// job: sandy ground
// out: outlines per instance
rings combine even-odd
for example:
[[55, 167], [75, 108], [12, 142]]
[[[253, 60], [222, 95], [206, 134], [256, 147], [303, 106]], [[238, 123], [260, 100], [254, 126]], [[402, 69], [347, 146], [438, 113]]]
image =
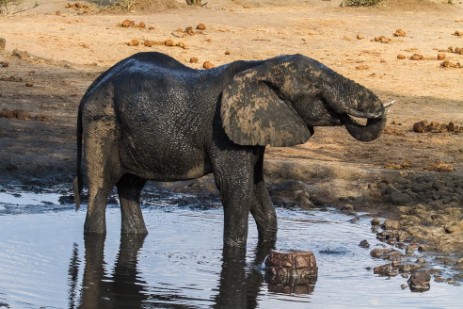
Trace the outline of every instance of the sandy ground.
[[[318, 60], [342, 74], [372, 89], [385, 101], [393, 99], [397, 102], [389, 112], [388, 125], [382, 137], [370, 143], [357, 142], [342, 128], [316, 128], [316, 133], [306, 144], [290, 148], [268, 148], [266, 170], [270, 189], [277, 204], [311, 207], [326, 204], [338, 206], [347, 211], [364, 210], [398, 220], [397, 230], [412, 236], [407, 241], [428, 243], [421, 248], [456, 254], [456, 265], [463, 249], [463, 55], [457, 53], [463, 46], [463, 5], [461, 1], [405, 1], [385, 0], [379, 6], [370, 8], [341, 8], [338, 1], [311, 0], [307, 1], [242, 1], [210, 0], [205, 7], [188, 7], [181, 1], [139, 1], [130, 11], [103, 9], [91, 3], [59, 0], [41, 1], [24, 0], [20, 7], [11, 7], [0, 16], [0, 37], [6, 41], [5, 48], [0, 44], [0, 190], [20, 185], [35, 190], [56, 186], [67, 189], [74, 175], [76, 110], [81, 97], [95, 77], [116, 62], [139, 51], [158, 51], [166, 53], [195, 68], [202, 69], [205, 60], [216, 66], [240, 59], [263, 59], [282, 54], [300, 53]], [[431, 123], [422, 134], [413, 131], [414, 123], [425, 120]], [[120, 27], [125, 19], [134, 21], [135, 27]], [[198, 185], [203, 189], [211, 186], [210, 177]], [[414, 216], [419, 222], [417, 231], [410, 231]], [[179, 183], [173, 189], [185, 190], [186, 185]], [[420, 218], [420, 209], [427, 213], [427, 219]], [[206, 26], [204, 30], [195, 29], [200, 22]], [[442, 219], [429, 219], [432, 214]], [[197, 186], [188, 184], [191, 191]]]

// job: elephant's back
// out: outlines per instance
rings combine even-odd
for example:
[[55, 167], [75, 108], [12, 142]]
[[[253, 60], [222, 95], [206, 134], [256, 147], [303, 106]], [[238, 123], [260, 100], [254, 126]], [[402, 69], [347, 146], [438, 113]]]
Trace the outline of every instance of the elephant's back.
[[133, 55], [120, 61], [104, 72], [92, 82], [82, 100], [83, 101], [97, 90], [105, 86], [109, 83], [123, 84], [130, 79], [137, 75], [140, 77], [145, 76], [146, 78], [161, 77], [180, 75], [189, 75], [194, 74], [196, 70], [189, 68], [173, 58], [164, 54], [156, 52], [142, 52]]
[[165, 54], [157, 52], [140, 52], [128, 58], [133, 60], [138, 63], [149, 64], [156, 67], [166, 69], [176, 70], [177, 71], [193, 72], [197, 70], [195, 70], [186, 66], [180, 62], [173, 58]]
[[110, 86], [113, 90], [113, 101], [115, 113], [122, 131], [129, 132], [135, 136], [152, 140], [149, 135], [155, 135], [157, 140], [170, 140], [176, 143], [199, 143], [198, 139], [209, 133], [204, 131], [212, 130], [213, 118], [216, 112], [217, 104], [221, 89], [212, 85], [215, 81], [206, 77], [205, 70], [196, 70], [188, 68], [169, 57], [158, 53], [139, 53], [109, 80]]

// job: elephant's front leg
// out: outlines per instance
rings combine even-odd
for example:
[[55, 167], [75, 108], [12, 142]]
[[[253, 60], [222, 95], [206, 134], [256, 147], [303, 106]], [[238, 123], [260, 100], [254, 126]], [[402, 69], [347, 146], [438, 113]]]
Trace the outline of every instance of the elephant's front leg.
[[224, 211], [224, 246], [235, 247], [245, 247], [248, 233], [248, 219], [253, 197], [253, 159], [250, 155], [240, 152], [230, 152], [226, 157], [222, 157], [217, 164], [213, 166], [215, 178], [221, 194]]
[[254, 180], [253, 201], [251, 205], [251, 212], [256, 223], [259, 236], [259, 244], [269, 247], [273, 247], [276, 243], [277, 227], [277, 218], [275, 209], [267, 190], [264, 180], [263, 162], [264, 156], [264, 151], [262, 151], [255, 166], [254, 173]]
[[257, 226], [259, 239], [259, 244], [268, 246], [272, 247], [275, 245], [277, 236], [277, 219], [276, 212], [265, 185], [263, 180], [254, 185], [254, 197], [251, 209], [252, 214]]
[[224, 207], [224, 245], [232, 247], [245, 247], [248, 233], [248, 220], [251, 202], [251, 185], [240, 184], [239, 186], [232, 185], [227, 187], [222, 193], [222, 199]]

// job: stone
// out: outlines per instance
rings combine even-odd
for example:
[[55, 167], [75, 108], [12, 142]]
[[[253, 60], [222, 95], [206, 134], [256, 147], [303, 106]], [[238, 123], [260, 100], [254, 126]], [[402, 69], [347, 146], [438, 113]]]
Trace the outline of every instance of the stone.
[[265, 278], [268, 283], [270, 291], [282, 293], [307, 294], [313, 293], [318, 274], [318, 268], [314, 254], [310, 251], [280, 251], [272, 250], [265, 260]]
[[404, 37], [406, 36], [406, 32], [402, 29], [397, 29], [393, 34], [394, 36], [399, 37]]
[[400, 226], [399, 221], [395, 220], [386, 219], [382, 225], [381, 227], [386, 230], [396, 230], [400, 228]]
[[416, 193], [419, 193], [428, 191], [432, 188], [433, 184], [432, 182], [423, 182], [419, 183], [414, 183], [411, 188], [412, 191]]
[[201, 23], [199, 23], [196, 27], [197, 30], [201, 30], [202, 31], [206, 30], [206, 28], [205, 24]]
[[209, 61], [205, 61], [203, 64], [203, 68], [207, 70], [207, 69], [211, 69], [215, 67], [215, 65]]
[[412, 292], [424, 292], [429, 290], [430, 288], [430, 282], [431, 276], [428, 271], [419, 271], [414, 273], [409, 277], [408, 284]]
[[353, 212], [354, 210], [354, 209], [353, 205], [349, 204], [345, 204], [347, 205], [343, 205], [341, 208], [341, 211], [346, 212]]
[[381, 276], [394, 277], [398, 275], [398, 268], [391, 263], [383, 265], [381, 265], [374, 268], [374, 274], [380, 275]]
[[277, 273], [281, 269], [286, 269], [281, 273], [285, 273], [289, 276], [307, 276], [316, 277], [318, 274], [318, 269], [315, 258], [314, 254], [310, 251], [282, 251], [272, 250], [266, 260], [265, 264], [269, 271]]
[[371, 221], [371, 225], [374, 226], [378, 226], [382, 223], [381, 222], [379, 218], [373, 218]]
[[417, 248], [417, 246], [415, 245], [407, 245], [405, 249], [406, 256], [407, 255], [413, 255]]
[[410, 273], [417, 270], [421, 268], [422, 266], [415, 264], [401, 264], [397, 266], [400, 273]]
[[434, 279], [435, 282], [441, 283], [446, 281], [446, 278], [442, 276], [435, 276]]
[[445, 232], [449, 234], [455, 233], [459, 231], [461, 231], [462, 228], [460, 223], [456, 222], [452, 222], [445, 226]]
[[393, 191], [389, 196], [389, 198], [390, 202], [396, 205], [408, 204], [408, 203], [412, 201], [412, 198], [408, 195], [404, 193]]
[[359, 244], [360, 247], [365, 248], [369, 248], [370, 246], [369, 242], [366, 240], [362, 240]]
[[315, 207], [313, 203], [310, 198], [310, 187], [303, 182], [296, 180], [288, 180], [274, 185], [270, 188], [269, 192], [275, 205], [282, 205], [285, 207], [292, 207], [296, 206], [305, 209], [311, 209]]
[[394, 260], [400, 258], [401, 255], [400, 252], [393, 249], [388, 249], [378, 248], [374, 248], [370, 253], [371, 256], [375, 258], [379, 258], [383, 259]]

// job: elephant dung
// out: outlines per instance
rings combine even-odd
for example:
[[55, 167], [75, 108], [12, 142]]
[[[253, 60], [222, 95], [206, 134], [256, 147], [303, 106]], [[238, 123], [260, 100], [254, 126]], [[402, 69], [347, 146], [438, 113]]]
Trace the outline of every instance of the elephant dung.
[[269, 290], [282, 293], [309, 294], [313, 292], [318, 273], [318, 268], [316, 264], [316, 260], [314, 254], [310, 251], [288, 251], [288, 252], [272, 250], [265, 260], [266, 272], [266, 279], [269, 284]]

